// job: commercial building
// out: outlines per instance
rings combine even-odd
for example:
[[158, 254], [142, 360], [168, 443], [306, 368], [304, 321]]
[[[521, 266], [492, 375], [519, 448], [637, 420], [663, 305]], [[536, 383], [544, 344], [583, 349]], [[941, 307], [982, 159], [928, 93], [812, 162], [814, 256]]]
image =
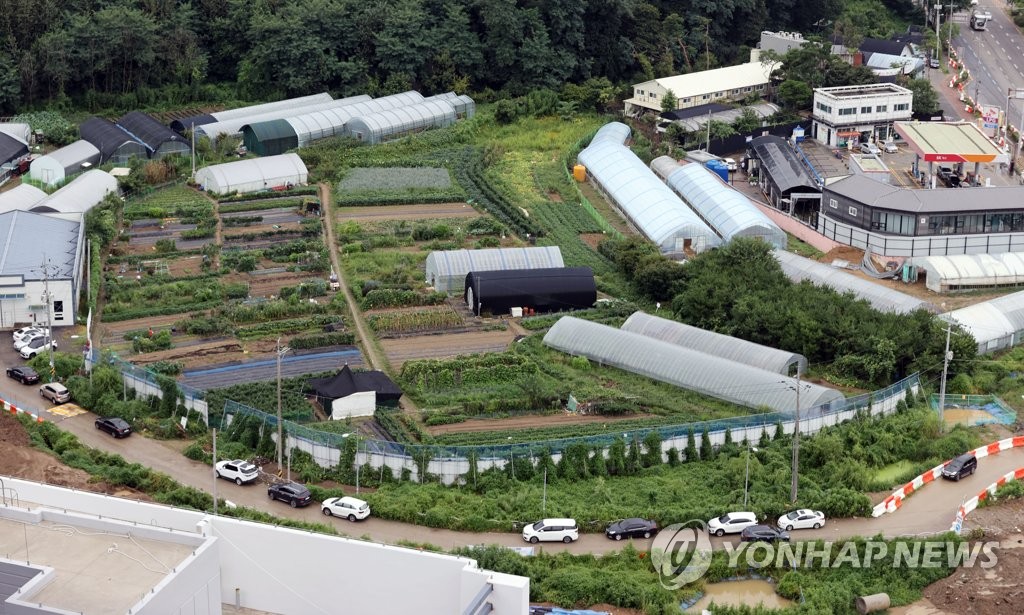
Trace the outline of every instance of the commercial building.
[[760, 62], [760, 50], [752, 49], [750, 62], [738, 65], [656, 79], [633, 85], [633, 96], [625, 101], [625, 115], [632, 117], [648, 112], [661, 113], [664, 97], [671, 91], [676, 99], [675, 109], [682, 109], [724, 100], [741, 100], [753, 95], [762, 96], [767, 93], [772, 72], [776, 67], [776, 63]]
[[813, 178], [791, 145], [783, 138], [771, 135], [766, 135], [752, 140], [749, 145], [748, 174], [756, 178], [757, 184], [766, 197], [770, 205], [812, 226], [816, 226], [821, 200], [821, 184]]
[[913, 94], [909, 89], [890, 83], [820, 88], [814, 89], [811, 137], [830, 147], [845, 147], [852, 143], [884, 141], [893, 136], [893, 124], [898, 121], [910, 120], [912, 113]]
[[800, 47], [809, 42], [804, 38], [802, 33], [781, 31], [780, 32], [762, 31], [760, 37], [758, 48], [763, 51], [768, 50], [772, 51], [782, 56], [792, 49]]

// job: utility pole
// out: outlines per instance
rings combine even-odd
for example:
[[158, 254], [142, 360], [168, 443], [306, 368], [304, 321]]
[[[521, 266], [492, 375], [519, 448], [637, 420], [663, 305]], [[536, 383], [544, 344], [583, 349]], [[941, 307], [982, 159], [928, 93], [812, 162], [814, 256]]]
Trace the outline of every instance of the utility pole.
[[44, 287], [43, 299], [46, 304], [46, 314], [47, 326], [46, 337], [48, 348], [50, 375], [51, 380], [55, 380], [55, 366], [53, 354], [52, 313], [52, 298], [49, 290], [48, 283], [52, 271], [56, 274], [57, 267], [51, 264], [44, 254], [40, 270], [43, 275]]
[[940, 386], [940, 392], [938, 406], [939, 426], [940, 432], [944, 431], [944, 408], [947, 373], [949, 363], [953, 356], [950, 350], [951, 324], [947, 324], [945, 350], [943, 359], [943, 368]]
[[283, 464], [283, 452], [284, 448], [283, 431], [282, 404], [281, 375], [281, 365], [283, 356], [290, 351], [290, 347], [281, 347], [281, 338], [279, 337], [277, 341], [276, 354], [276, 372], [277, 394], [277, 462], [280, 474]]
[[196, 168], [195, 167], [195, 136], [194, 132], [195, 128], [194, 121], [191, 125], [191, 132], [190, 136], [191, 140], [191, 175], [190, 179], [194, 181]]
[[935, 4], [936, 16], [936, 57], [939, 61], [941, 66], [942, 52], [942, 45], [940, 35], [940, 25], [942, 14], [942, 3]]
[[797, 502], [798, 490], [799, 447], [800, 433], [800, 393], [801, 385], [799, 368], [796, 374], [796, 406], [793, 439], [792, 462], [791, 491], [791, 503]]
[[216, 474], [217, 454], [217, 435], [216, 428], [212, 428], [213, 458], [214, 473], [213, 480], [213, 513], [215, 517], [217, 514], [217, 501], [218, 497], [217, 492], [217, 485], [218, 479]]

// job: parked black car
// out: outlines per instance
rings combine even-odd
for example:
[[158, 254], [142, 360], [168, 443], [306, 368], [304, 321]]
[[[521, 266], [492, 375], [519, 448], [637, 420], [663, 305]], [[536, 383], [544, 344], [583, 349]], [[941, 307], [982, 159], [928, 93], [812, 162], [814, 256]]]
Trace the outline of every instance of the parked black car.
[[943, 477], [951, 480], [958, 481], [965, 476], [973, 475], [977, 468], [977, 459], [972, 451], [961, 455], [955, 458], [951, 461], [943, 468], [942, 473]]
[[620, 540], [624, 538], [649, 538], [658, 531], [657, 525], [654, 521], [637, 518], [627, 518], [612, 523], [606, 529], [606, 535], [609, 539]]
[[953, 188], [960, 187], [960, 177], [952, 168], [943, 166], [938, 168], [937, 175], [938, 179], [944, 183], [948, 187]]
[[270, 485], [268, 489], [268, 497], [272, 500], [280, 500], [287, 503], [294, 508], [308, 505], [312, 500], [310, 491], [304, 486], [300, 484], [292, 482], [285, 482]]
[[6, 369], [7, 376], [16, 380], [26, 385], [40, 382], [40, 376], [35, 370], [27, 366], [10, 367]]
[[780, 541], [788, 542], [790, 539], [789, 533], [772, 526], [766, 525], [756, 525], [745, 528], [741, 533], [740, 538], [741, 542], [766, 542], [770, 543]]
[[100, 430], [104, 431], [116, 438], [128, 437], [132, 432], [131, 426], [124, 419], [116, 417], [110, 417], [102, 418], [96, 418], [95, 427]]

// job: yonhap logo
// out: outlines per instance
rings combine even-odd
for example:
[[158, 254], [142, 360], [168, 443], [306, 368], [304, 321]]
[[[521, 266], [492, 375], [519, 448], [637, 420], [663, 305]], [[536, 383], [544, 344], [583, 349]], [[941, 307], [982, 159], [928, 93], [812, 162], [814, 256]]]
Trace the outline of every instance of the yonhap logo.
[[712, 548], [704, 522], [696, 519], [684, 523], [669, 525], [661, 530], [652, 541], [651, 550], [651, 560], [659, 577], [660, 582], [665, 589], [676, 590], [695, 581], [706, 573], [710, 565], [712, 554]]

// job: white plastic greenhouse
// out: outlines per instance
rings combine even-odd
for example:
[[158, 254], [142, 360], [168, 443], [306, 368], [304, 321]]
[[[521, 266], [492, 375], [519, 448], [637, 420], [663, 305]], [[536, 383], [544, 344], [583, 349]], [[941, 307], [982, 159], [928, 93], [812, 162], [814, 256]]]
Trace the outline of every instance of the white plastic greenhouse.
[[[743, 194], [722, 182], [719, 177], [698, 163], [677, 164], [676, 168], [665, 177], [666, 184], [700, 215], [703, 220], [719, 233], [726, 242], [738, 237], [755, 237], [765, 241], [777, 249], [786, 249], [787, 235], [762, 212]], [[652, 162], [652, 168], [656, 173], [655, 163], [665, 158], [672, 159], [665, 156]], [[663, 161], [659, 168], [668, 167]]]
[[402, 93], [375, 99], [366, 98], [366, 100], [358, 101], [304, 114], [284, 118], [295, 131], [297, 139], [297, 147], [304, 147], [313, 141], [342, 134], [345, 124], [352, 118], [381, 112], [387, 110], [421, 103], [425, 98], [417, 91], [408, 91]]
[[619, 145], [624, 145], [630, 136], [631, 130], [628, 125], [620, 122], [611, 122], [601, 127], [595, 134], [589, 145], [604, 141], [611, 141]]
[[1018, 345], [1024, 338], [1024, 292], [1015, 293], [942, 314], [940, 318], [960, 325], [975, 338], [979, 355]]
[[471, 272], [506, 270], [558, 268], [565, 267], [559, 246], [546, 246], [544, 247], [504, 248], [465, 250], [433, 251], [427, 257], [425, 266], [426, 282], [440, 292], [450, 292], [461, 293], [465, 290], [466, 275]]
[[803, 355], [762, 345], [738, 338], [695, 327], [679, 322], [637, 311], [630, 316], [621, 326], [621, 330], [641, 335], [708, 354], [788, 376], [807, 372], [807, 359]]
[[242, 127], [248, 124], [291, 117], [329, 108], [370, 100], [366, 94], [342, 99], [314, 103], [262, 112], [249, 115], [242, 115], [195, 127], [197, 136], [205, 136], [215, 142], [222, 136], [238, 137], [241, 132]]
[[627, 147], [616, 142], [622, 132], [610, 132], [602, 135], [600, 131], [593, 142], [579, 154], [578, 161], [586, 167], [588, 176], [645, 237], [656, 244], [664, 254], [683, 255], [687, 249], [699, 253], [721, 245], [721, 238], [706, 224]]
[[10, 211], [27, 211], [40, 202], [47, 198], [46, 193], [40, 189], [32, 185], [23, 183], [9, 190], [0, 193], [0, 214], [6, 213]]
[[31, 126], [27, 123], [0, 123], [0, 132], [7, 134], [27, 144], [31, 141]]
[[45, 155], [35, 158], [30, 164], [30, 177], [51, 186], [63, 181], [68, 177], [86, 170], [92, 166], [98, 165], [100, 160], [100, 150], [87, 141], [80, 140]]
[[444, 100], [432, 100], [417, 104], [353, 118], [345, 125], [344, 134], [370, 144], [375, 144], [411, 133], [429, 129], [449, 126], [457, 121], [455, 109], [451, 102]]
[[210, 114], [219, 121], [249, 117], [260, 114], [282, 110], [289, 111], [304, 106], [333, 101], [332, 96], [326, 92], [318, 94], [272, 102], [214, 112]]
[[969, 290], [975, 287], [1011, 286], [1024, 284], [1024, 254], [1016, 252], [1005, 253], [915, 257], [907, 260], [904, 265], [912, 265], [925, 272], [925, 283], [927, 288], [938, 293], [960, 290]]
[[289, 184], [302, 185], [308, 181], [308, 171], [298, 154], [288, 153], [280, 155], [238, 161], [205, 167], [196, 172], [195, 181], [206, 191], [217, 194], [256, 192]]
[[811, 260], [783, 250], [776, 250], [772, 253], [779, 262], [784, 273], [794, 282], [806, 280], [816, 285], [825, 286], [841, 293], [853, 293], [857, 298], [866, 300], [877, 310], [884, 312], [907, 313], [920, 309], [936, 312], [935, 306], [923, 300], [880, 285], [839, 270], [828, 265]]
[[78, 216], [84, 214], [101, 202], [107, 195], [118, 191], [117, 179], [104, 171], [94, 169], [81, 174], [45, 199], [32, 207], [31, 211], [46, 214], [65, 214], [67, 218], [74, 219]]
[[457, 118], [461, 119], [472, 118], [475, 114], [475, 101], [470, 97], [466, 95], [458, 95], [453, 91], [424, 98], [424, 101], [439, 100], [444, 100], [452, 104], [455, 109]]
[[[596, 362], [648, 377], [709, 396], [752, 408], [768, 408], [774, 411], [792, 413], [797, 409], [796, 381], [778, 373], [761, 369], [602, 324], [567, 316], [558, 320], [544, 336], [542, 343], [557, 350], [576, 356], [583, 356]], [[845, 398], [839, 391], [802, 381], [799, 395], [800, 411], [822, 406], [835, 407]]]

